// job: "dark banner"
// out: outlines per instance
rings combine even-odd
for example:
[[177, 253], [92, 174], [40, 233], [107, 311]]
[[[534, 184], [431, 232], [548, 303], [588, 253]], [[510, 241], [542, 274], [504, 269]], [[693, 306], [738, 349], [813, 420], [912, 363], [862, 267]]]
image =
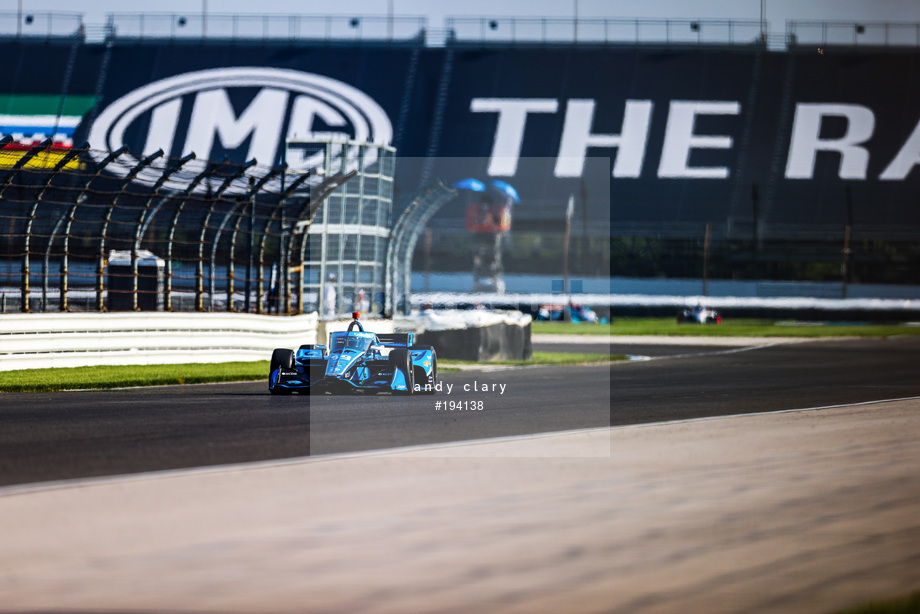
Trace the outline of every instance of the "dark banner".
[[[391, 143], [408, 161], [397, 175], [397, 201], [437, 177], [452, 182], [469, 177], [511, 184], [521, 197], [515, 220], [552, 219], [572, 196], [594, 218], [622, 227], [660, 227], [664, 232], [711, 222], [741, 229], [758, 223], [764, 232], [846, 225], [904, 232], [920, 230], [920, 54], [914, 51], [813, 49], [776, 53], [753, 47], [714, 48], [590, 47], [444, 47], [224, 43], [132, 43], [94, 44], [20, 41], [0, 44], [7, 76], [0, 84], [0, 131], [20, 147], [51, 137], [62, 149], [89, 140], [93, 148], [113, 150], [125, 145], [139, 156], [161, 149], [172, 155], [297, 164], [285, 156], [285, 140], [321, 135]], [[606, 158], [600, 187], [593, 158]]]

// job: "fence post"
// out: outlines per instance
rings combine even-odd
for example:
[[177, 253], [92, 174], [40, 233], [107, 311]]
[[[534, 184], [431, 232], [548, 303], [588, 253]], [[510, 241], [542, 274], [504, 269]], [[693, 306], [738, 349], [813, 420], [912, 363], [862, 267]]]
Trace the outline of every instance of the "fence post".
[[191, 153], [186, 156], [174, 161], [159, 177], [152, 188], [151, 193], [146, 200], [144, 207], [138, 219], [135, 235], [135, 239], [131, 254], [132, 288], [132, 310], [139, 311], [138, 298], [139, 289], [138, 284], [138, 254], [144, 232], [166, 199], [164, 196], [147, 218], [147, 214], [155, 198], [159, 196], [159, 192], [163, 185], [174, 173], [179, 171], [186, 163], [195, 158], [195, 154]]
[[[251, 298], [252, 278], [254, 270], [254, 254], [255, 242], [254, 232], [256, 196], [270, 180], [286, 171], [287, 165], [283, 164], [274, 168], [261, 177], [257, 182], [254, 177], [250, 177], [250, 191], [247, 197], [247, 205], [249, 209], [249, 248], [245, 289], [244, 309], [248, 313], [251, 307]], [[231, 244], [231, 251], [235, 247], [235, 236], [240, 224], [241, 217], [237, 222], [233, 240]], [[259, 287], [261, 293], [261, 283], [262, 273], [261, 266], [258, 273], [260, 282]], [[243, 206], [243, 213], [247, 207]]]
[[[227, 284], [226, 288], [227, 294], [227, 302], [226, 309], [229, 313], [235, 311], [233, 296], [235, 292], [235, 268], [234, 264], [235, 252], [235, 242], [241, 216], [239, 216], [236, 227], [231, 237], [228, 260], [227, 277]], [[241, 206], [245, 211], [245, 205], [237, 204], [230, 212], [225, 215], [217, 232], [214, 242], [214, 247], [211, 254], [216, 255], [216, 250], [226, 222], [230, 216], [234, 215]], [[214, 258], [212, 255], [212, 263]]]
[[59, 310], [63, 312], [69, 311], [68, 301], [69, 249], [70, 234], [72, 225], [75, 218], [77, 208], [85, 201], [90, 185], [98, 177], [108, 164], [127, 151], [127, 147], [123, 146], [107, 155], [96, 167], [95, 172], [87, 176], [78, 195], [68, 212], [66, 225], [63, 233], [64, 241], [60, 272], [60, 296]]
[[[262, 273], [264, 266], [264, 255], [271, 224], [278, 213], [282, 213], [281, 226], [279, 236], [283, 233], [283, 210], [285, 199], [285, 195], [283, 191], [279, 195], [278, 203], [273, 207], [271, 215], [267, 219], [262, 231], [262, 238], [260, 242], [258, 261], [258, 268], [259, 274], [258, 278], [256, 304], [256, 312], [260, 314], [264, 312], [262, 298], [264, 290], [264, 281]], [[281, 175], [283, 181], [285, 173], [288, 165], [284, 164], [277, 168]], [[279, 245], [279, 252], [282, 251]], [[249, 259], [252, 260], [252, 254]], [[280, 278], [276, 281], [280, 282]]]
[[211, 174], [216, 166], [213, 162], [208, 162], [205, 166], [204, 170], [195, 177], [181, 194], [181, 200], [174, 214], [169, 227], [169, 232], [167, 240], [167, 249], [164, 296], [164, 311], [172, 311], [172, 262], [175, 231], [178, 225], [179, 219], [191, 195], [200, 183]]
[[[31, 312], [28, 298], [29, 294], [30, 270], [29, 271], [30, 247], [29, 240], [31, 233], [31, 228], [38, 202], [31, 208], [29, 220], [25, 233], [24, 257], [21, 281], [21, 312]], [[46, 140], [27, 151], [13, 166], [0, 192], [0, 200], [13, 180], [28, 163], [35, 157], [53, 144], [51, 138]], [[4, 138], [3, 145], [11, 141]]]
[[711, 223], [706, 222], [703, 251], [703, 285], [702, 292], [703, 296], [708, 296], [708, 262], [710, 246], [711, 228]]
[[[80, 147], [74, 148], [66, 152], [46, 175], [42, 186], [37, 195], [29, 216], [28, 226], [26, 232], [25, 265], [28, 270], [31, 248], [32, 226], [37, 214], [39, 204], [43, 201], [44, 195], [55, 177], [76, 157], [88, 149], [88, 145], [84, 144]], [[50, 253], [54, 239], [62, 221], [58, 220], [48, 241], [43, 262], [43, 279], [41, 308], [44, 312], [47, 308], [48, 269], [50, 257]], [[50, 148], [50, 139], [45, 142]]]
[[[281, 233], [280, 258], [283, 269], [283, 278], [282, 291], [284, 295], [284, 309], [287, 314], [292, 313], [291, 298], [291, 286], [290, 277], [292, 258], [294, 251], [293, 245], [295, 236], [294, 232], [297, 222], [306, 214], [309, 222], [319, 209], [312, 209], [310, 199], [308, 199], [306, 207], [301, 209], [291, 226], [291, 232], [285, 236], [283, 205], [281, 210], [282, 216]], [[282, 203], [298, 188], [314, 175], [315, 171], [311, 169], [301, 175], [282, 191], [281, 198]], [[301, 282], [298, 303], [298, 313], [303, 313], [302, 286]], [[308, 222], [304, 235], [306, 241], [306, 231], [309, 227]]]
[[[231, 186], [234, 181], [243, 175], [245, 171], [256, 164], [256, 160], [252, 159], [237, 168], [234, 172], [227, 176], [212, 198], [211, 205], [203, 223], [199, 239], [199, 257], [197, 266], [196, 301], [196, 308], [200, 311], [205, 311], [203, 303], [203, 278], [204, 256], [204, 244], [210, 220], [214, 213], [216, 204], [220, 201], [225, 191]], [[211, 292], [209, 297], [213, 306], [214, 282], [214, 260], [217, 248], [217, 240], [213, 244], [211, 261], [209, 267]], [[215, 238], [219, 239], [219, 235]]]
[[68, 302], [68, 286], [69, 264], [69, 242], [70, 232], [77, 208], [84, 197], [84, 193], [81, 193], [73, 204], [69, 209], [66, 223], [63, 235], [64, 239], [59, 275], [59, 311], [64, 312], [69, 311]]
[[135, 165], [125, 176], [116, 195], [107, 209], [100, 237], [96, 274], [96, 307], [99, 312], [105, 311], [104, 299], [106, 255], [105, 251], [107, 230], [114, 210], [118, 202], [130, 184], [142, 170], [149, 166], [158, 158], [164, 155], [162, 149], [149, 155]]
[[[264, 268], [265, 260], [264, 256], [271, 224], [275, 221], [276, 215], [283, 210], [284, 202], [283, 194], [279, 199], [278, 203], [274, 206], [271, 214], [268, 218], [262, 230], [262, 237], [260, 242], [258, 258], [258, 269], [260, 273], [258, 279], [256, 303], [256, 312], [260, 314], [264, 313], [262, 296], [264, 292], [264, 280], [261, 274]], [[279, 238], [283, 232], [283, 215], [279, 230]], [[275, 282], [280, 284], [281, 265], [279, 263], [279, 276]], [[282, 250], [279, 243], [279, 256], [278, 261], [282, 260], [281, 255]], [[269, 300], [269, 306], [268, 311], [271, 312], [271, 300]], [[272, 290], [270, 285], [269, 291], [271, 294]]]

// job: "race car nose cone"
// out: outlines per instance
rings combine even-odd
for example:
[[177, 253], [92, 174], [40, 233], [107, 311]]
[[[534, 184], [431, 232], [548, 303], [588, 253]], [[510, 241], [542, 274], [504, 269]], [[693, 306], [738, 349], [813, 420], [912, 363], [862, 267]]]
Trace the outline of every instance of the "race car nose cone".
[[341, 378], [346, 376], [351, 365], [357, 360], [358, 354], [346, 351], [339, 355], [330, 357], [326, 370], [326, 377]]

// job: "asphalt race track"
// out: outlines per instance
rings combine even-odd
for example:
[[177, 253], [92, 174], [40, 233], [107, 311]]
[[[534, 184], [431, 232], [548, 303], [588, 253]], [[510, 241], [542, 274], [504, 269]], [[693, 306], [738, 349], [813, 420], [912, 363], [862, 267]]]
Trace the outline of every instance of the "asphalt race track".
[[910, 593], [920, 587], [920, 487], [918, 338], [805, 341], [638, 339], [617, 338], [611, 347], [556, 338], [555, 349], [568, 343], [635, 357], [610, 366], [505, 369], [485, 367], [444, 374], [445, 391], [436, 396], [355, 398], [268, 395], [264, 382], [35, 395], [0, 395], [0, 522], [11, 528], [0, 541], [0, 612], [369, 612], [694, 612], [758, 614], [832, 612], [867, 601]]
[[[264, 382], [38, 394], [5, 394], [0, 397], [0, 485], [6, 485], [368, 450], [605, 426], [662, 422], [713, 416], [774, 411], [920, 396], [917, 359], [920, 354], [920, 337], [886, 339], [846, 339], [777, 343], [767, 341], [753, 347], [641, 345], [610, 345], [611, 353], [650, 357], [610, 366], [499, 368], [442, 373], [443, 383], [453, 387], [450, 394], [407, 397], [271, 397]], [[466, 409], [436, 410], [435, 403], [467, 403]], [[482, 410], [468, 410], [469, 402], [482, 403]]]

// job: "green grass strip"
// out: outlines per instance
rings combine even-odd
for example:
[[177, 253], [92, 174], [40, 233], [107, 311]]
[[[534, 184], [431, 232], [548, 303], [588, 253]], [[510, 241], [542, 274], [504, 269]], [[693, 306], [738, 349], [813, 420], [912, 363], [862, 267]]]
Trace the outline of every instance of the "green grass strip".
[[269, 365], [268, 361], [234, 362], [207, 364], [202, 363], [169, 365], [121, 366], [92, 366], [88, 367], [33, 369], [0, 372], [0, 392], [46, 392], [81, 389], [92, 389], [239, 381], [267, 380]]
[[[135, 366], [109, 366], [36, 369], [0, 372], [0, 392], [46, 392], [66, 390], [185, 384], [233, 381], [254, 381], [267, 379], [268, 361], [227, 363]], [[851, 336], [864, 337], [886, 337], [906, 335], [920, 335], [920, 326], [855, 324], [851, 325], [816, 325], [746, 319], [728, 320], [719, 325], [678, 324], [673, 318], [634, 318], [617, 320], [609, 324], [568, 323], [564, 322], [533, 322], [533, 334], [636, 335], [657, 335], [719, 337], [798, 337], [809, 338]], [[591, 353], [535, 352], [532, 361], [505, 361], [488, 363], [500, 365], [572, 365], [622, 360], [627, 357]], [[471, 362], [443, 360], [445, 370], [450, 370], [450, 365], [478, 364]]]
[[885, 325], [871, 324], [827, 323], [819, 324], [750, 319], [725, 320], [722, 324], [678, 324], [675, 318], [630, 318], [617, 320], [608, 324], [573, 323], [563, 322], [533, 322], [532, 334], [616, 335], [651, 335], [717, 337], [790, 337], [813, 338], [850, 336], [863, 337], [886, 337], [906, 335], [920, 335], [920, 326], [897, 324]]
[[[201, 363], [170, 365], [120, 366], [99, 366], [68, 368], [31, 369], [0, 372], [0, 392], [53, 392], [57, 391], [203, 383], [268, 380], [269, 361], [205, 364]], [[506, 365], [562, 365], [596, 363], [625, 358], [621, 357], [612, 357], [606, 354], [571, 354], [555, 352], [535, 352], [533, 361], [512, 361], [488, 363]], [[445, 364], [444, 370], [451, 370], [449, 364], [480, 364], [457, 361], [440, 361]]]

